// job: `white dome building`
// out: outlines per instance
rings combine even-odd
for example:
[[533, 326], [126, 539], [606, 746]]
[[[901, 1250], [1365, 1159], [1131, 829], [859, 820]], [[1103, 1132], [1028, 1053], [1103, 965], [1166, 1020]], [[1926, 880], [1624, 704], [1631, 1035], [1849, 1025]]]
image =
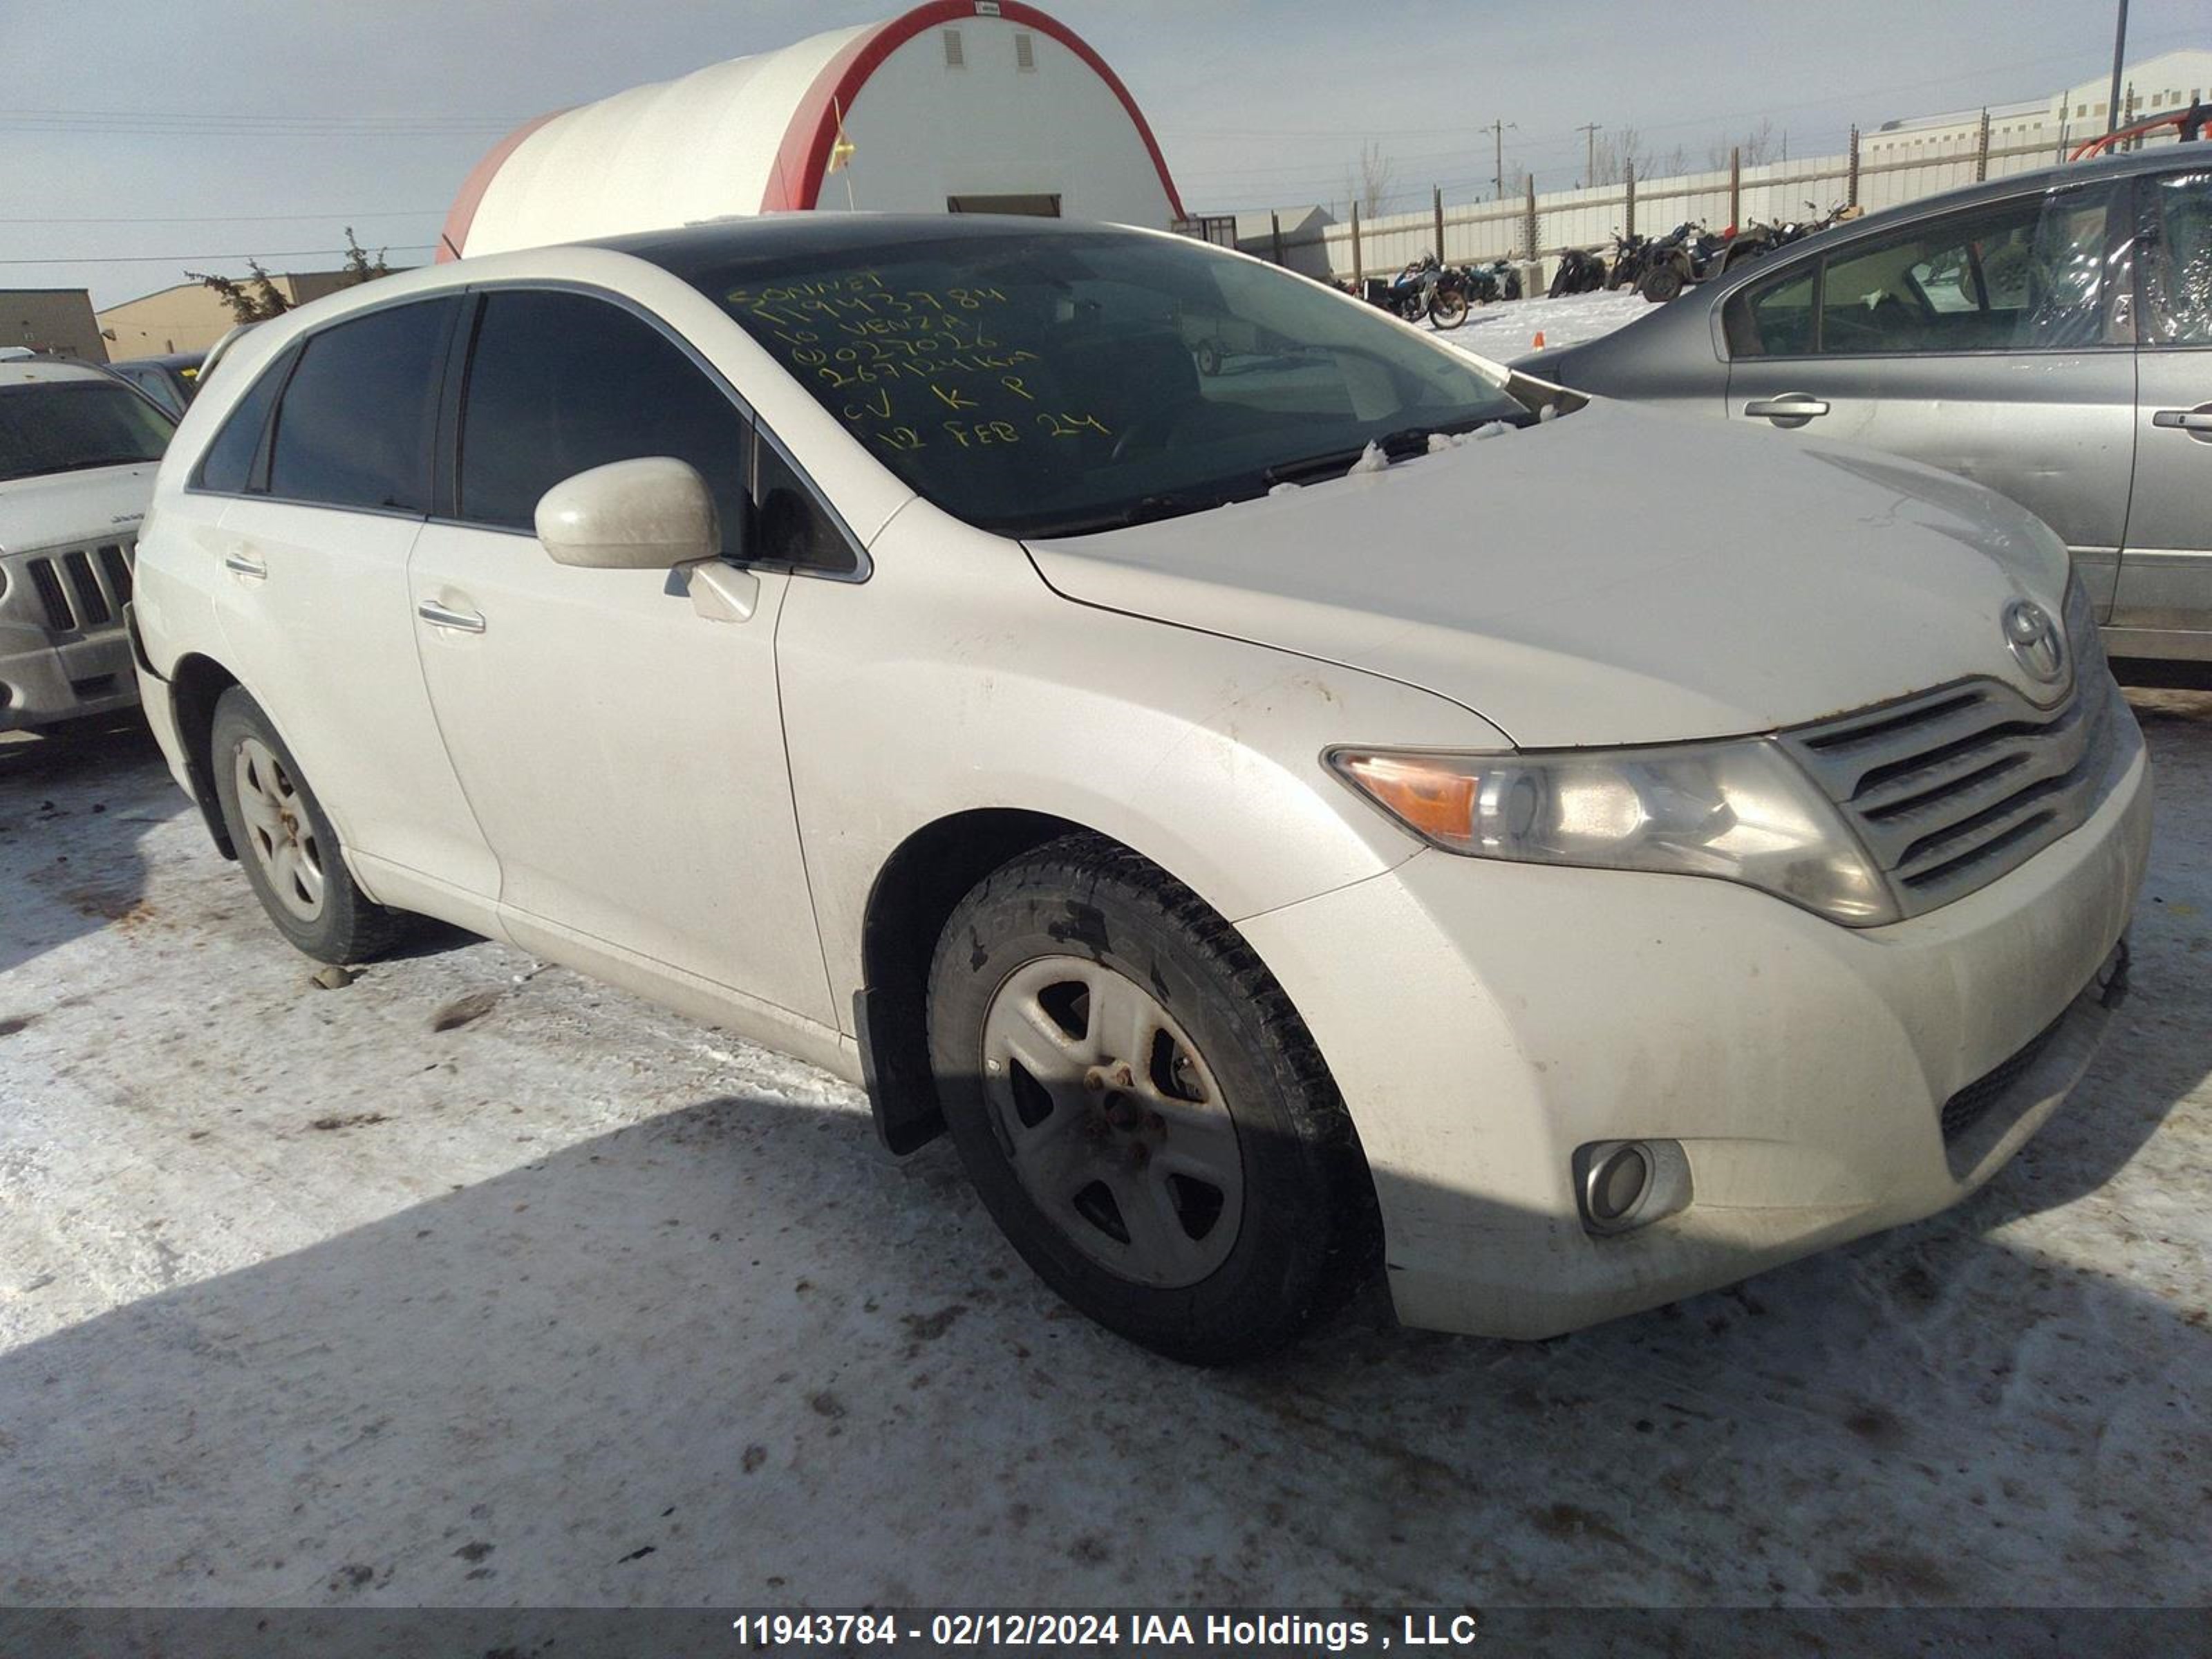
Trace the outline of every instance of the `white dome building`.
[[794, 210], [1028, 212], [1165, 228], [1183, 216], [1179, 198], [1153, 134], [1124, 84], [1084, 40], [1050, 16], [1014, 0], [933, 0], [890, 21], [820, 34], [773, 52], [736, 59], [532, 120], [506, 137], [471, 173], [446, 219], [439, 259], [674, 226], [714, 217]]

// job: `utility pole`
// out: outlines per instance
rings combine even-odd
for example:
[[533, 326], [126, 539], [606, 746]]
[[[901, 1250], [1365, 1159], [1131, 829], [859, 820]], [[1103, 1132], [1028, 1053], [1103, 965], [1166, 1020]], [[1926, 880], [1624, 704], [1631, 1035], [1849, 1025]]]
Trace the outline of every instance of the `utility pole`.
[[1595, 185], [1595, 133], [1601, 129], [1600, 124], [1592, 123], [1584, 125], [1576, 129], [1586, 132], [1587, 153], [1586, 168], [1583, 183], [1585, 188]]
[[2119, 125], [2121, 94], [2128, 11], [2128, 0], [2118, 0], [2114, 54], [2107, 105], [2107, 133], [2116, 131]]
[[1495, 152], [1493, 181], [1493, 199], [1502, 199], [1503, 190], [1502, 135], [1504, 130], [1517, 130], [1517, 124], [1504, 123], [1501, 117], [1490, 125], [1494, 137]]

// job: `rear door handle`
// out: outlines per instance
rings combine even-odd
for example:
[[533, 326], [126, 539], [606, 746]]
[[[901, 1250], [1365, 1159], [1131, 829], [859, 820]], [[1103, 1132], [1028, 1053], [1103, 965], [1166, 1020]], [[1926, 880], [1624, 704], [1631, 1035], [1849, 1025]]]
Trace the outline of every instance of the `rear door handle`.
[[1782, 420], [1805, 420], [1825, 415], [1831, 410], [1827, 401], [1800, 394], [1785, 394], [1774, 398], [1753, 400], [1746, 404], [1743, 412], [1746, 416]]
[[418, 605], [417, 617], [436, 627], [473, 634], [483, 634], [486, 629], [486, 621], [481, 614], [449, 608], [434, 601], [425, 601]]
[[2190, 433], [2212, 433], [2212, 410], [2197, 409], [2194, 410], [2160, 410], [2153, 413], [2152, 424], [2158, 428], [2179, 429]]
[[254, 580], [266, 580], [269, 572], [264, 562], [242, 552], [234, 552], [225, 556], [224, 563], [226, 569], [240, 576]]

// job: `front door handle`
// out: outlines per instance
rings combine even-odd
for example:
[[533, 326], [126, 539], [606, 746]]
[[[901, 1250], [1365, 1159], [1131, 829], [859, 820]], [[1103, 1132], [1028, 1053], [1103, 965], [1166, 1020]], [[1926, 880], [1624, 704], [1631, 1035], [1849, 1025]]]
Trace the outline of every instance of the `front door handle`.
[[435, 627], [473, 634], [483, 634], [486, 629], [486, 621], [481, 614], [453, 609], [434, 601], [426, 600], [418, 605], [417, 616]]
[[1784, 394], [1773, 398], [1753, 400], [1746, 404], [1743, 412], [1746, 416], [1767, 418], [1778, 423], [1791, 422], [1801, 424], [1812, 418], [1827, 414], [1831, 406], [1826, 401], [1802, 394]]
[[2212, 406], [2203, 406], [2193, 410], [2159, 410], [2152, 415], [2152, 424], [2156, 428], [2182, 430], [2198, 441], [2212, 442]]
[[226, 569], [238, 575], [257, 580], [267, 579], [268, 572], [266, 563], [243, 552], [232, 552], [225, 556], [224, 564]]

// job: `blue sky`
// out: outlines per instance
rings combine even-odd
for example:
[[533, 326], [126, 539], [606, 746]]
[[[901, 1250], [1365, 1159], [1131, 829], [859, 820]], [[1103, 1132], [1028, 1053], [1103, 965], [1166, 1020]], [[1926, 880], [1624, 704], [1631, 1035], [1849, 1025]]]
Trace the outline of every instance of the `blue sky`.
[[[374, 0], [342, 7], [324, 0], [112, 0], [98, 6], [0, 0], [9, 67], [0, 102], [0, 286], [88, 286], [102, 305], [180, 281], [183, 267], [237, 271], [249, 252], [276, 269], [328, 266], [347, 223], [401, 264], [422, 259], [453, 191], [479, 155], [516, 119], [898, 9], [878, 0]], [[1194, 211], [1343, 199], [1364, 140], [1391, 155], [1396, 189], [1466, 199], [1488, 192], [1492, 118], [1507, 120], [1507, 169], [1528, 168], [1541, 189], [1576, 184], [1586, 154], [1582, 123], [1634, 126], [1662, 154], [1680, 144], [1698, 165], [1710, 143], [1770, 119], [1796, 155], [1838, 149], [1849, 124], [2046, 94], [2109, 68], [2112, 9], [2095, 0], [1565, 1], [1357, 6], [1337, 0], [1039, 0], [1101, 50], [1145, 106]], [[2212, 42], [2208, 0], [2133, 0], [2130, 57]]]

